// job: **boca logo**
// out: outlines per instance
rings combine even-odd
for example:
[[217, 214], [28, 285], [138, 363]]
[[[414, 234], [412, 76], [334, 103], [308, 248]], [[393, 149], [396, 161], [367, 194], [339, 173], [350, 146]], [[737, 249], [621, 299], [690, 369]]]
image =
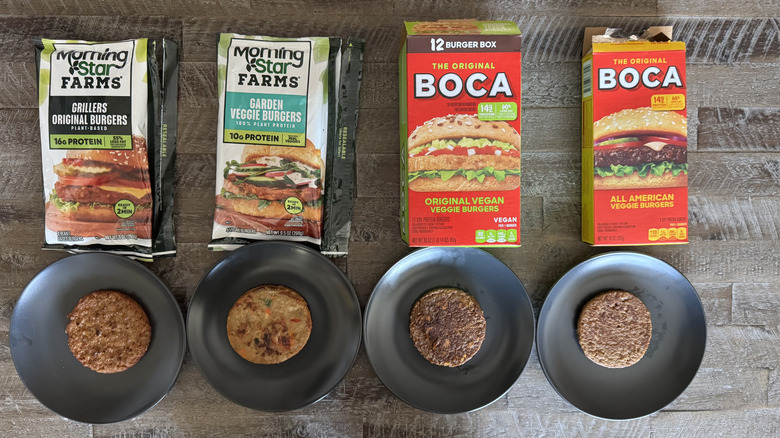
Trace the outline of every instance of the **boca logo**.
[[418, 73], [414, 75], [414, 98], [430, 98], [436, 96], [437, 92], [442, 96], [448, 98], [455, 98], [465, 91], [470, 97], [478, 98], [485, 97], [496, 97], [500, 95], [506, 97], [515, 97], [506, 73], [498, 72], [492, 80], [484, 73], [476, 72], [469, 75], [465, 80], [457, 74], [449, 72], [443, 75], [437, 80], [436, 75], [429, 73]]
[[676, 66], [672, 65], [665, 71], [656, 66], [651, 66], [647, 67], [640, 72], [636, 67], [627, 67], [619, 71], [613, 68], [602, 68], [598, 69], [598, 90], [611, 90], [620, 87], [626, 89], [635, 89], [640, 83], [645, 87], [650, 89], [675, 87], [682, 88], [683, 85], [680, 73]]

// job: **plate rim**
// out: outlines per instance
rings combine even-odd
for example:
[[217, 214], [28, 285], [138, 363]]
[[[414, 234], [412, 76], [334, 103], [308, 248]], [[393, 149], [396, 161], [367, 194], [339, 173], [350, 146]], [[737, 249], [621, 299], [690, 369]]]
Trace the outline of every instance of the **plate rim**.
[[[484, 249], [473, 247], [424, 247], [415, 249], [399, 259], [389, 268], [385, 272], [375, 285], [367, 302], [364, 313], [362, 327], [364, 335], [364, 345], [369, 363], [376, 376], [389, 391], [400, 400], [412, 407], [426, 412], [445, 415], [471, 413], [487, 407], [496, 402], [508, 393], [520, 378], [527, 367], [536, 344], [536, 317], [534, 313], [533, 304], [525, 286], [515, 272], [505, 263], [497, 257]], [[452, 411], [432, 409], [413, 402], [399, 395], [389, 386], [376, 369], [367, 348], [367, 328], [370, 309], [374, 300], [376, 289], [397, 266], [408, 259], [415, 257], [421, 253], [435, 251], [472, 251], [483, 256], [488, 256], [501, 264], [515, 277], [523, 292], [531, 314], [531, 344], [523, 360], [523, 365], [518, 371], [511, 384], [493, 399], [487, 403], [465, 410]]]
[[363, 315], [358, 297], [350, 280], [343, 271], [324, 255], [305, 244], [300, 242], [275, 240], [253, 242], [231, 251], [222, 258], [214, 263], [203, 275], [198, 282], [187, 306], [187, 343], [194, 363], [200, 374], [213, 390], [229, 401], [237, 405], [260, 412], [275, 413], [295, 411], [317, 403], [333, 391], [344, 379], [349, 372], [353, 368], [363, 342], [362, 325], [357, 332], [356, 347], [349, 360], [349, 365], [345, 368], [344, 372], [335, 384], [322, 394], [313, 399], [293, 408], [285, 409], [263, 409], [247, 406], [234, 400], [233, 396], [227, 393], [221, 388], [214, 384], [211, 377], [204, 371], [203, 367], [190, 346], [189, 330], [190, 326], [189, 319], [196, 294], [200, 288], [202, 282], [217, 268], [231, 257], [244, 251], [265, 246], [279, 246], [305, 250], [305, 251], [327, 263], [330, 268], [335, 271], [347, 287], [356, 306], [359, 322], [363, 320]]
[[[121, 255], [103, 252], [92, 251], [68, 255], [52, 262], [36, 273], [27, 283], [14, 304], [14, 308], [9, 323], [9, 346], [15, 371], [25, 387], [41, 405], [64, 418], [84, 424], [111, 424], [129, 420], [137, 417], [147, 412], [159, 404], [169, 394], [179, 377], [187, 350], [187, 332], [183, 315], [177, 301], [168, 287], [156, 273], [140, 263]], [[96, 421], [70, 417], [63, 414], [49, 404], [44, 402], [30, 389], [17, 361], [17, 356], [13, 354], [14, 350], [11, 333], [15, 325], [14, 321], [18, 318], [17, 314], [18, 304], [30, 285], [48, 270], [55, 269], [55, 265], [69, 263], [78, 258], [104, 258], [117, 260], [121, 264], [125, 264], [130, 269], [137, 269], [157, 282], [165, 292], [164, 298], [170, 301], [177, 310], [174, 319], [179, 332], [176, 338], [178, 346], [178, 359], [174, 361], [176, 371], [160, 397], [134, 411], [129, 416], [112, 419], [100, 420]]]
[[617, 250], [605, 252], [591, 256], [569, 268], [551, 287], [540, 309], [539, 316], [537, 320], [535, 338], [539, 340], [539, 332], [542, 320], [550, 310], [549, 298], [553, 293], [560, 294], [555, 289], [570, 273], [581, 266], [592, 263], [598, 259], [625, 256], [639, 257], [647, 259], [654, 263], [660, 263], [666, 265], [679, 275], [690, 287], [702, 312], [704, 323], [703, 329], [704, 335], [702, 340], [703, 345], [701, 356], [698, 360], [696, 371], [690, 381], [673, 397], [671, 401], [657, 409], [642, 415], [624, 418], [612, 418], [592, 413], [576, 405], [566, 398], [550, 376], [544, 361], [541, 344], [537, 344], [537, 354], [540, 366], [547, 381], [560, 398], [568, 404], [579, 411], [595, 418], [610, 421], [629, 421], [647, 417], [661, 411], [686, 391], [700, 371], [702, 362], [707, 350], [707, 316], [702, 302], [698, 292], [690, 281], [679, 269], [659, 258], [636, 251]]

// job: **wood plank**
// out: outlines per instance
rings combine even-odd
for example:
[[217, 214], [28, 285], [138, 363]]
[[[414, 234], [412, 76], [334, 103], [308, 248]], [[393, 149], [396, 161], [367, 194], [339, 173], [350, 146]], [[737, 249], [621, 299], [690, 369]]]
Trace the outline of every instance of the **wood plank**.
[[721, 326], [730, 324], [732, 320], [732, 284], [724, 283], [694, 283], [693, 285], [697, 292], [702, 302], [708, 326]]
[[714, 436], [772, 436], [777, 433], [777, 425], [780, 415], [776, 410], [759, 409], [700, 412], [694, 414], [687, 412], [662, 412], [631, 421], [612, 421], [599, 419], [575, 412], [536, 412], [533, 406], [526, 406], [514, 411], [482, 412], [445, 417], [422, 413], [406, 416], [401, 419], [392, 414], [379, 413], [366, 419], [364, 437], [401, 436], [470, 436], [479, 437], [502, 436], [545, 436], [552, 433], [562, 436], [636, 436], [651, 432], [660, 436], [682, 436], [696, 438], [708, 438]]
[[733, 286], [733, 292], [732, 324], [737, 325], [755, 325], [775, 327], [780, 325], [780, 314], [777, 313], [780, 308], [780, 296], [777, 292], [779, 283], [773, 282], [771, 283], [735, 283]]
[[698, 112], [698, 118], [699, 122], [697, 130], [698, 140], [698, 151], [742, 152], [747, 151], [780, 151], [780, 145], [777, 141], [780, 136], [780, 108], [725, 108], [699, 107]]
[[709, 411], [756, 408], [766, 406], [767, 386], [769, 370], [757, 368], [737, 367], [735, 363], [731, 366], [722, 368], [701, 368], [691, 383], [680, 396], [666, 407], [664, 411]]
[[[77, 10], [84, 7], [66, 7], [65, 11], [71, 10], [66, 17], [47, 17], [44, 10], [62, 3], [47, 2], [33, 6], [31, 1], [22, 0], [18, 2], [27, 4], [23, 14], [33, 11], [38, 11], [27, 17], [13, 17], [5, 16], [16, 6], [5, 4], [3, 16], [0, 16], [0, 62], [34, 62], [33, 39], [40, 38], [97, 41], [111, 41], [135, 38], [169, 38], [178, 42], [182, 41], [182, 26], [179, 20], [159, 16], [129, 17], [127, 13], [118, 11], [114, 13], [109, 10], [126, 5], [141, 6], [130, 2], [104, 2], [94, 9], [103, 10], [106, 16], [78, 16]], [[144, 11], [155, 10], [147, 4]], [[141, 3], [153, 3], [145, 1]]]
[[[739, 367], [735, 365], [727, 368], [701, 368], [691, 383], [680, 396], [666, 407], [663, 411], [703, 411], [747, 408], [764, 406], [767, 392], [768, 369]], [[509, 408], [520, 410], [528, 406], [533, 406], [544, 411], [553, 412], [578, 412], [578, 410], [555, 392], [546, 380], [542, 371], [537, 367], [535, 358], [523, 373], [518, 381], [507, 394]]]
[[[4, 14], [13, 15], [24, 15], [36, 11], [35, 15], [94, 16], [116, 16], [127, 17], [152, 15], [156, 16], [185, 17], [201, 16], [206, 17], [220, 16], [226, 19], [231, 17], [239, 18], [258, 13], [258, 5], [248, 0], [226, 0], [218, 2], [200, 0], [196, 1], [175, 0], [162, 3], [146, 0], [135, 2], [108, 2], [104, 4], [86, 4], [77, 0], [63, 0], [41, 4], [28, 0], [10, 0], [4, 6]], [[374, 13], [386, 15], [390, 6], [389, 1], [377, 2], [369, 0], [351, 0], [325, 3], [314, 0], [272, 0], [263, 2], [262, 11], [265, 17], [288, 16], [300, 15], [300, 10], [316, 13], [321, 19], [326, 18], [332, 20], [344, 15], [358, 15], [365, 16]]]
[[780, 335], [775, 327], [745, 326], [708, 326], [706, 353], [702, 364], [703, 368], [722, 368], [726, 369], [741, 366], [748, 366], [752, 368], [759, 368], [776, 369], [777, 359], [780, 355]]
[[[711, 196], [689, 195], [689, 208], [690, 234], [703, 239], [718, 240], [748, 240], [759, 239], [778, 240], [780, 227], [780, 206], [776, 197], [751, 196], [739, 195], [738, 193], [733, 196]], [[690, 193], [697, 193], [692, 189]]]
[[738, 17], [775, 17], [780, 16], [780, 5], [773, 2], [767, 2], [760, 0], [750, 0], [737, 2], [726, 0], [717, 0], [702, 2], [691, 0], [657, 0], [658, 14], [666, 15], [709, 16], [725, 17], [723, 16]]
[[[707, 18], [638, 16], [651, 14], [632, 13], [630, 17], [614, 16], [610, 13], [596, 14], [590, 2], [585, 16], [567, 7], [567, 15], [547, 15], [540, 9], [533, 15], [515, 12], [492, 18], [516, 22], [523, 35], [523, 62], [573, 62], [581, 59], [583, 31], [586, 26], [619, 27], [631, 33], [638, 33], [649, 26], [662, 24], [675, 26], [675, 39], [687, 42], [688, 64], [711, 63], [772, 63], [780, 61], [780, 41], [776, 38], [774, 18]], [[216, 51], [215, 34], [228, 31], [242, 33], [281, 36], [299, 36], [301, 27], [308, 29], [310, 35], [358, 36], [366, 39], [367, 47], [365, 62], [396, 62], [402, 31], [402, 20], [434, 19], [444, 17], [455, 17], [451, 12], [443, 15], [411, 16], [404, 14], [399, 18], [373, 17], [369, 26], [358, 22], [348, 14], [326, 23], [319, 19], [308, 19], [297, 16], [283, 16], [259, 29], [256, 22], [240, 18], [227, 21], [220, 19], [184, 20], [184, 61], [209, 61], [214, 59]], [[481, 8], [481, 2], [466, 2], [458, 10], [458, 16], [464, 9]], [[452, 9], [451, 3], [446, 3], [445, 8]], [[492, 3], [489, 9], [496, 9]]]

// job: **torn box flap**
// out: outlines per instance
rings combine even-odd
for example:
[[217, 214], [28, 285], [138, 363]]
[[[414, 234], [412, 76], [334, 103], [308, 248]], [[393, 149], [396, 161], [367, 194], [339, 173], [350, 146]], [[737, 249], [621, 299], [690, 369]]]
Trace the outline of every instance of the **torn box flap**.
[[583, 57], [592, 50], [592, 43], [619, 43], [631, 41], [639, 41], [664, 42], [672, 40], [673, 30], [673, 26], [651, 26], [644, 31], [641, 35], [628, 35], [620, 28], [596, 27], [586, 27], [583, 42]]

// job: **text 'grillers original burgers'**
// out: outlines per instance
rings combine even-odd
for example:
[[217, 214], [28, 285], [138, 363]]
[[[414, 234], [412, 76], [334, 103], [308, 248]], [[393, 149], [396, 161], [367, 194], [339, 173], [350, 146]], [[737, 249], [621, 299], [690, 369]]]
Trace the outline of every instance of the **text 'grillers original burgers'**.
[[647, 107], [634, 109], [625, 109], [606, 116], [594, 123], [594, 186], [595, 190], [604, 189], [636, 188], [649, 187], [687, 187], [687, 118], [674, 111], [656, 111]]
[[103, 237], [107, 235], [135, 234], [138, 238], [147, 239], [151, 236], [151, 222], [152, 200], [147, 146], [144, 137], [133, 136], [133, 150], [101, 149], [80, 149], [68, 150], [64, 159], [53, 167], [57, 180], [47, 202], [47, 226], [54, 230], [67, 230], [74, 236]]
[[483, 121], [472, 115], [449, 115], [432, 119], [417, 127], [409, 136], [408, 147], [408, 167], [409, 189], [418, 192], [451, 191], [511, 190], [520, 187], [520, 136], [516, 129], [503, 121]]
[[322, 195], [323, 161], [319, 151], [310, 140], [306, 140], [306, 147], [291, 147], [256, 145], [245, 145], [240, 162], [233, 160], [227, 163], [224, 169], [224, 185], [216, 199], [217, 209], [217, 218], [218, 222], [264, 231], [265, 227], [270, 221], [277, 222], [298, 218], [308, 223], [313, 230], [319, 230], [322, 217]]

